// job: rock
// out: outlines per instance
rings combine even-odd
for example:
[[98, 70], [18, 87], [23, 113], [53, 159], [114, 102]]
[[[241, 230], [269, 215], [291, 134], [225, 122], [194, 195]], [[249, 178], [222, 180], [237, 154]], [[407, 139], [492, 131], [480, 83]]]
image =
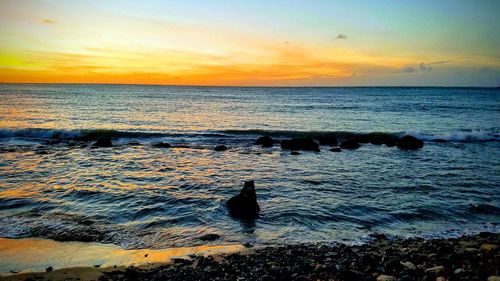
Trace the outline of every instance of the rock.
[[389, 147], [393, 147], [396, 146], [397, 142], [400, 139], [396, 136], [386, 134], [374, 133], [373, 133], [371, 134], [370, 135], [369, 133], [370, 143], [376, 145], [381, 145], [383, 144]]
[[444, 266], [438, 266], [434, 267], [425, 269], [425, 272], [428, 273], [433, 273], [437, 274], [445, 270]]
[[296, 150], [303, 150], [319, 152], [320, 150], [318, 143], [316, 143], [313, 139], [309, 138], [293, 138], [295, 139], [281, 141], [281, 148], [283, 149]]
[[300, 152], [296, 151], [292, 151], [291, 150], [290, 155], [300, 155]]
[[398, 140], [397, 144], [398, 148], [403, 149], [411, 150], [418, 149], [423, 147], [423, 141], [420, 140], [414, 137], [409, 135], [405, 135], [405, 136]]
[[323, 145], [327, 145], [334, 146], [338, 145], [338, 139], [336, 137], [330, 136], [321, 136], [317, 138], [320, 144]]
[[253, 219], [257, 217], [260, 210], [260, 208], [257, 202], [256, 193], [254, 183], [254, 181], [246, 181], [243, 188], [238, 195], [234, 196], [225, 203], [228, 208], [231, 216], [238, 218]]
[[128, 142], [128, 145], [134, 146], [141, 145], [141, 143], [136, 141], [130, 141], [132, 142]]
[[358, 142], [356, 140], [352, 139], [348, 139], [341, 142], [340, 147], [343, 149], [358, 149], [360, 146]]
[[199, 239], [203, 241], [212, 241], [216, 240], [220, 238], [220, 235], [216, 234], [206, 234], [202, 236]]
[[459, 268], [454, 270], [454, 274], [460, 274], [465, 272], [466, 271], [462, 268]]
[[191, 260], [180, 258], [174, 258], [170, 260], [175, 264], [188, 265], [190, 265], [194, 262]]
[[224, 151], [228, 149], [225, 145], [218, 145], [214, 147], [213, 150], [216, 151]]
[[492, 251], [497, 249], [498, 246], [496, 245], [485, 243], [483, 243], [480, 248], [480, 251], [484, 253], [488, 253]]
[[488, 277], [487, 281], [500, 281], [500, 276], [491, 276], [489, 277]]
[[447, 279], [441, 276], [439, 277], [438, 278], [437, 276], [436, 281], [447, 281]]
[[97, 141], [92, 145], [95, 147], [113, 147], [112, 142], [110, 138], [99, 138], [101, 139], [97, 139]]
[[168, 143], [161, 142], [153, 144], [153, 147], [158, 148], [169, 148], [172, 146]]
[[447, 142], [447, 140], [443, 139], [434, 139], [431, 141], [439, 143], [443, 143]]
[[272, 138], [268, 136], [260, 136], [255, 142], [255, 144], [260, 145], [262, 145], [262, 147], [272, 147], [274, 142]]
[[342, 151], [341, 148], [337, 147], [333, 147], [335, 148], [331, 148], [330, 151], [333, 152], [341, 152]]
[[402, 266], [403, 266], [407, 269], [410, 270], [415, 270], [416, 268], [416, 267], [413, 263], [408, 261], [409, 262], [400, 262]]
[[378, 276], [376, 280], [379, 281], [396, 281], [396, 278], [392, 276], [386, 275], [382, 275]]
[[47, 267], [45, 270], [47, 271], [45, 272], [49, 272], [53, 271], [53, 267], [51, 266]]

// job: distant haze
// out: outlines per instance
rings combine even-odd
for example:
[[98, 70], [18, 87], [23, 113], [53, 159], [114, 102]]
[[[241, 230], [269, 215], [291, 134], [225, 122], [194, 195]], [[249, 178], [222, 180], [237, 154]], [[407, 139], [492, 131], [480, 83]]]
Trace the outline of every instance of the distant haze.
[[293, 1], [190, 1], [117, 1], [64, 1], [38, 0], [14, 1], [0, 0], [0, 82], [109, 83], [191, 85], [333, 86], [469, 86], [500, 87], [500, 1], [477, 0], [371, 1]]

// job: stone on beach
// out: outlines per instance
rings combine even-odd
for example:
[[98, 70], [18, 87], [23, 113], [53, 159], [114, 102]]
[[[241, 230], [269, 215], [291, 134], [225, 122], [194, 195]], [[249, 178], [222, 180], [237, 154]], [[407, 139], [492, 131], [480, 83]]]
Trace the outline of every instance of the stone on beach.
[[238, 195], [231, 198], [226, 202], [226, 206], [227, 206], [231, 215], [232, 216], [237, 218], [252, 219], [257, 217], [260, 210], [260, 208], [257, 202], [256, 193], [254, 183], [254, 181], [246, 181], [243, 188]]
[[422, 141], [419, 139], [409, 135], [406, 135], [404, 136], [398, 140], [397, 144], [398, 148], [409, 150], [413, 150], [418, 149], [423, 147], [423, 141]]
[[298, 150], [303, 150], [319, 152], [320, 151], [319, 144], [314, 141], [313, 139], [309, 138], [292, 138], [294, 139], [286, 140], [282, 140], [281, 143], [281, 149]]
[[274, 142], [272, 138], [268, 136], [261, 136], [256, 140], [255, 144], [260, 145], [263, 147], [272, 147]]
[[382, 275], [378, 276], [376, 280], [379, 281], [396, 281], [396, 278], [392, 276], [386, 275]]

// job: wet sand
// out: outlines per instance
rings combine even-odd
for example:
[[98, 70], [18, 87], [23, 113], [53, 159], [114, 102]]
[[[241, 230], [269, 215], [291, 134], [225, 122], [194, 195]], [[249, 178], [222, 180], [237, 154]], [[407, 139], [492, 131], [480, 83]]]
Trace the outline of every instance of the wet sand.
[[180, 258], [187, 258], [191, 254], [217, 256], [223, 253], [243, 252], [245, 248], [241, 245], [205, 246], [185, 247], [155, 250], [148, 249], [126, 250], [114, 245], [94, 243], [72, 242], [60, 242], [44, 239], [12, 239], [0, 238], [0, 278], [6, 278], [12, 280], [23, 280], [30, 277], [41, 276], [32, 272], [46, 272], [48, 268], [52, 268], [51, 272], [42, 275], [51, 279], [68, 278], [69, 276], [78, 277], [84, 280], [96, 279], [104, 271], [117, 268], [125, 268], [129, 266], [135, 266], [143, 268], [169, 262], [173, 259]]
[[[88, 255], [87, 262], [109, 260], [97, 268], [93, 267], [61, 269], [46, 273], [33, 273], [17, 274], [4, 277], [5, 280], [23, 280], [27, 279], [48, 280], [67, 280], [73, 278], [84, 280], [274, 280], [370, 280], [385, 281], [408, 280], [486, 280], [491, 281], [500, 280], [500, 256], [499, 252], [500, 234], [482, 233], [472, 236], [464, 236], [459, 238], [426, 240], [422, 239], [389, 239], [383, 236], [373, 237], [373, 241], [367, 244], [351, 246], [340, 244], [305, 244], [259, 247], [248, 249], [240, 245], [232, 246], [198, 247], [151, 251], [147, 250], [121, 250], [114, 246], [102, 245], [98, 247], [105, 256], [91, 256], [93, 248], [82, 243], [45, 242], [59, 246], [63, 244], [82, 244], [79, 252], [60, 257], [65, 260], [71, 256], [81, 259]], [[2, 239], [0, 251], [4, 253], [5, 245], [17, 240]], [[145, 253], [152, 254], [151, 258], [147, 263], [139, 257]], [[18, 254], [22, 261], [30, 260], [34, 263], [38, 260]], [[120, 263], [115, 267], [110, 265], [115, 261]], [[35, 253], [41, 253], [40, 249], [34, 248]], [[62, 265], [66, 261], [55, 261]], [[71, 245], [70, 249], [78, 250]], [[51, 258], [58, 256], [51, 254]]]

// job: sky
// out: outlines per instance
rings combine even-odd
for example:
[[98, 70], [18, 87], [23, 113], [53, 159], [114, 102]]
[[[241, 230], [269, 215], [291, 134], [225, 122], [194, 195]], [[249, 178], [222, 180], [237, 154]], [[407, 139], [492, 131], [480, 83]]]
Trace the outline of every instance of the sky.
[[467, 86], [498, 87], [500, 83], [500, 1], [491, 0], [375, 0], [371, 1], [343, 0], [232, 1], [218, 0], [206, 1], [185, 0], [181, 1], [57, 0], [0, 0], [0, 82], [106, 83], [135, 84], [269, 86]]

